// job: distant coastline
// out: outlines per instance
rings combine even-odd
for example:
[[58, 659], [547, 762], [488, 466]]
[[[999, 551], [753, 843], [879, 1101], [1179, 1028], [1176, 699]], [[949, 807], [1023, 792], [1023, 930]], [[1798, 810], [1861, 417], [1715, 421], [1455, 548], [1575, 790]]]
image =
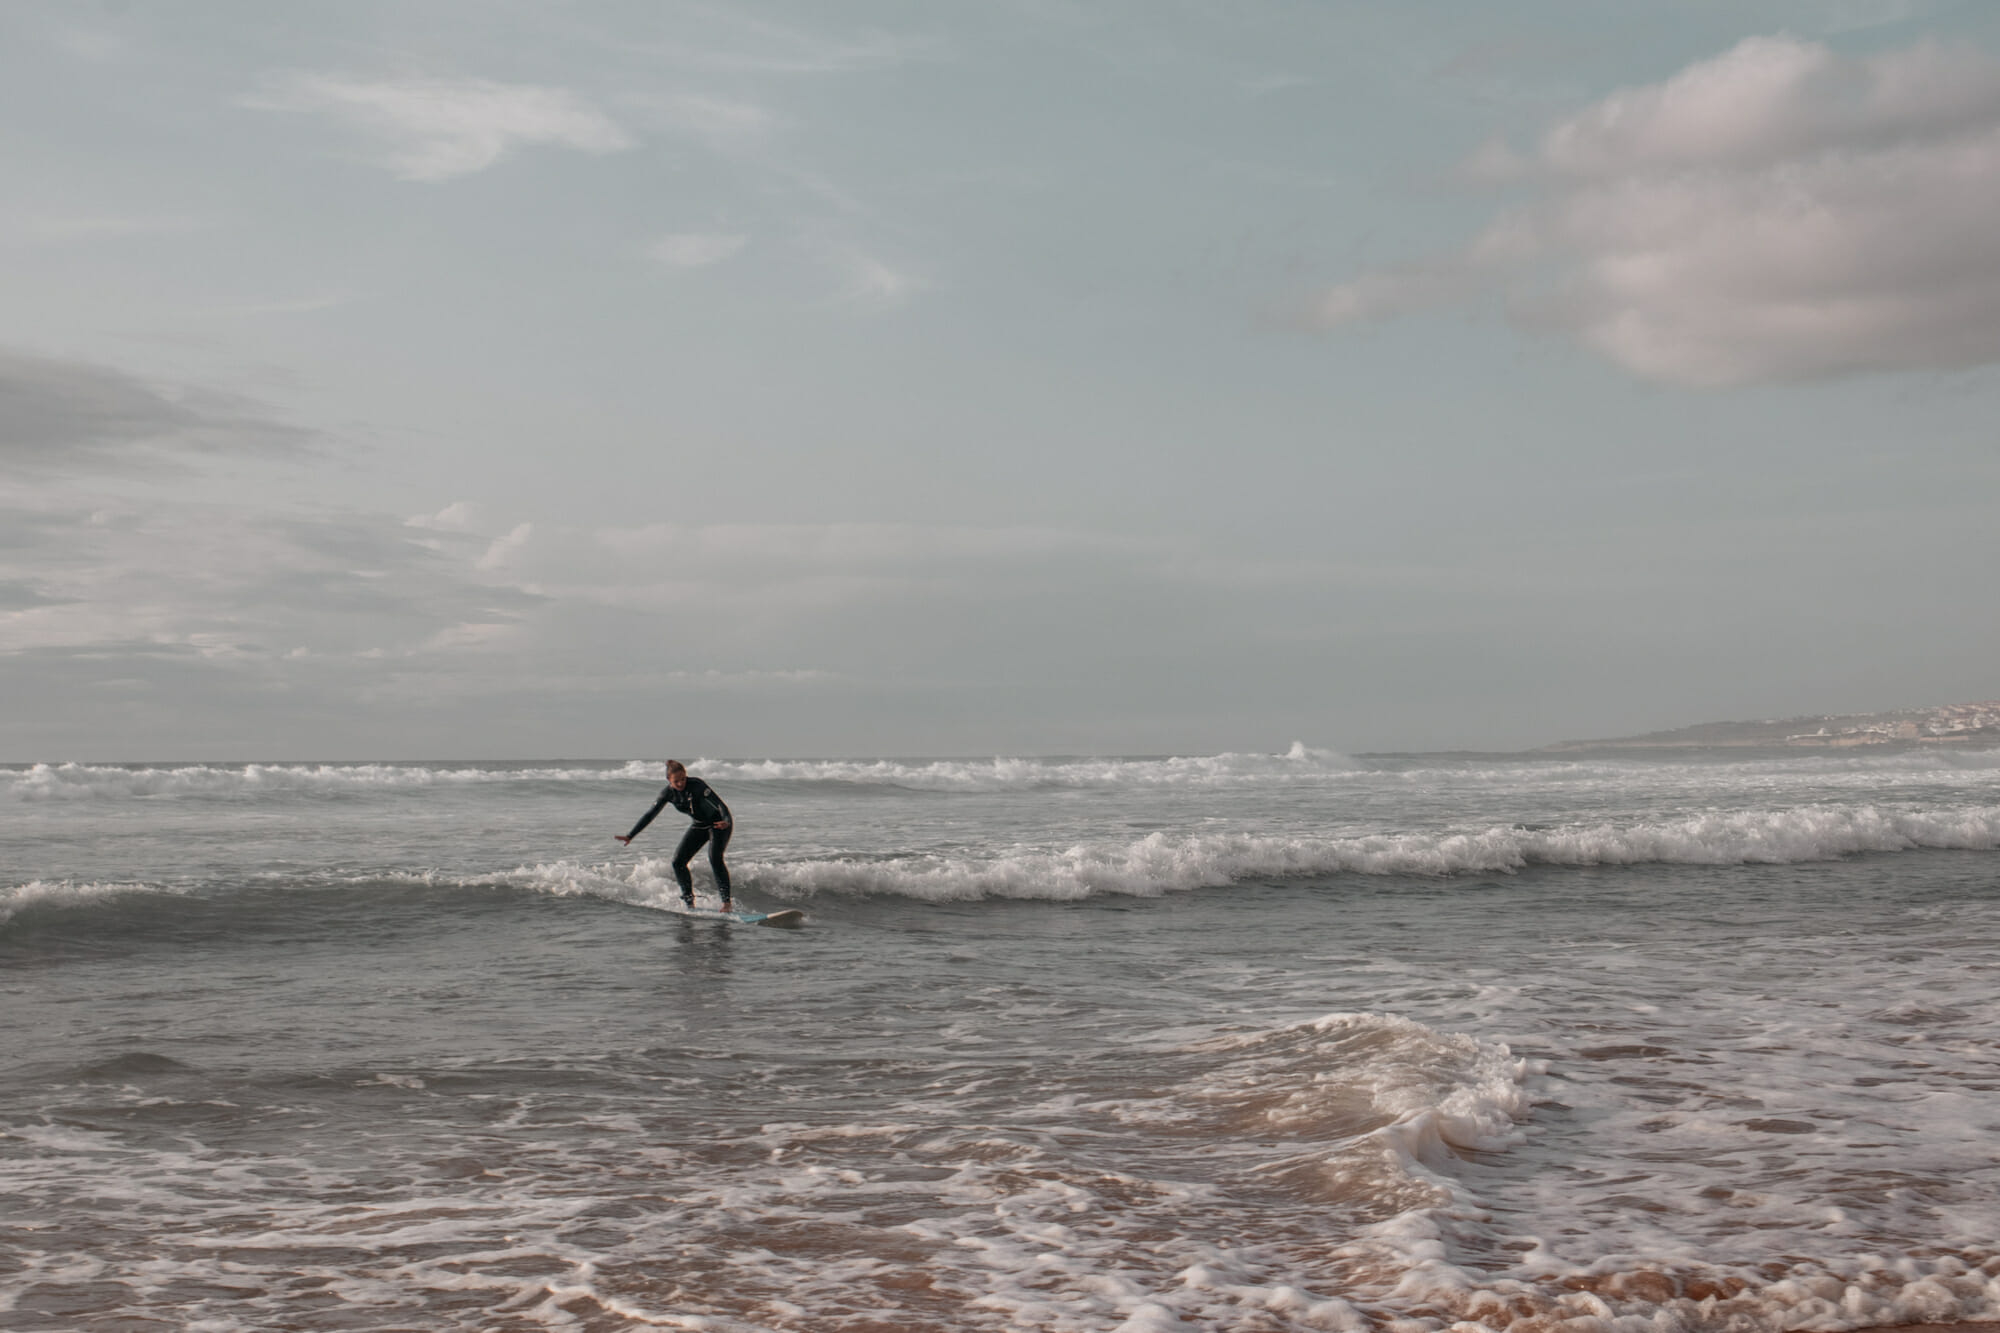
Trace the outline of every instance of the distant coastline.
[[2000, 700], [1860, 714], [1803, 716], [1753, 721], [1711, 722], [1628, 737], [1562, 741], [1542, 747], [1542, 752], [1568, 752], [1613, 749], [1769, 748], [1778, 747], [1836, 749], [1869, 746], [2000, 745]]

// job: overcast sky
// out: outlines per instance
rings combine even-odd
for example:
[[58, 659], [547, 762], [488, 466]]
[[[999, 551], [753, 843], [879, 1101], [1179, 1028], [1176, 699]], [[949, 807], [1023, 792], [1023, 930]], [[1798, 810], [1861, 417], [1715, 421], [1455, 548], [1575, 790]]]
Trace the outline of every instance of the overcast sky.
[[1508, 748], [1706, 720], [1862, 710], [2000, 696], [2000, 7], [1980, 0], [1791, 0], [1187, 4], [998, 0], [975, 3], [130, 3], [16, 0], [0, 16], [0, 760], [938, 754]]

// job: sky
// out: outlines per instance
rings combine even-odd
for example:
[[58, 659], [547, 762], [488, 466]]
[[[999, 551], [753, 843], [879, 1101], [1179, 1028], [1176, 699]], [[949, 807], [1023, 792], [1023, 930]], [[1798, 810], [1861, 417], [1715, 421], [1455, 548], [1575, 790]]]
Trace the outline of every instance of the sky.
[[1869, 710], [2000, 697], [2000, 225], [2000, 8], [1982, 0], [1521, 0], [875, 3], [211, 3], [13, 0], [0, 27], [0, 761], [1036, 754], [1507, 749], [1713, 720]]

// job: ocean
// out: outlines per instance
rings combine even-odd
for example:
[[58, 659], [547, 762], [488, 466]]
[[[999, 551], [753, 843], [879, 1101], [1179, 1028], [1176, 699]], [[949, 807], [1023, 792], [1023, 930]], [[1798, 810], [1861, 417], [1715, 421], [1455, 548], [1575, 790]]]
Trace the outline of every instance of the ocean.
[[738, 905], [803, 907], [802, 929], [753, 928], [683, 915], [666, 859], [684, 821], [670, 810], [628, 850], [615, 843], [661, 787], [661, 762], [45, 765], [0, 767], [0, 1329], [458, 1329], [1431, 1331], [1468, 1323], [1525, 1333], [1821, 1329], [2000, 1317], [2000, 752], [1951, 749], [1348, 757], [1295, 744], [1288, 752], [1197, 757], [860, 761], [684, 759], [732, 804]]

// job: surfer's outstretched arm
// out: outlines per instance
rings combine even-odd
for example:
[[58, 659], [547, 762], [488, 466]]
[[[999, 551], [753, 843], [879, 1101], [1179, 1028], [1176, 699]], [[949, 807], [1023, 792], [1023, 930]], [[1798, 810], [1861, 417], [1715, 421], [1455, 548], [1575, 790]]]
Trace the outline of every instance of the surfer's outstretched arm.
[[627, 845], [644, 830], [670, 801], [671, 788], [665, 790], [651, 808], [641, 817], [627, 835], [615, 835], [617, 840]]

